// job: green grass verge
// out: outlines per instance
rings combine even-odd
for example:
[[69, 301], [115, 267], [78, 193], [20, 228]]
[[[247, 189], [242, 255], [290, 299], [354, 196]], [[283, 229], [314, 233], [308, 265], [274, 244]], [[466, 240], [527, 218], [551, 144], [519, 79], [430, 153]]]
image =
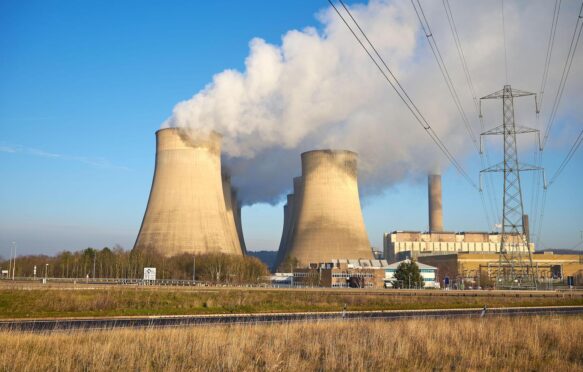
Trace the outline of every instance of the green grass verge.
[[114, 316], [161, 315], [281, 312], [322, 311], [340, 311], [346, 303], [348, 310], [386, 310], [464, 308], [481, 307], [485, 305], [492, 307], [576, 305], [583, 305], [583, 298], [557, 297], [550, 298], [487, 296], [468, 297], [448, 296], [413, 296], [394, 294], [373, 293], [361, 294], [348, 292], [286, 291], [231, 289], [211, 290], [191, 290], [128, 288], [111, 288], [94, 290], [40, 289], [23, 290], [15, 289], [0, 289], [0, 318], [24, 318]]

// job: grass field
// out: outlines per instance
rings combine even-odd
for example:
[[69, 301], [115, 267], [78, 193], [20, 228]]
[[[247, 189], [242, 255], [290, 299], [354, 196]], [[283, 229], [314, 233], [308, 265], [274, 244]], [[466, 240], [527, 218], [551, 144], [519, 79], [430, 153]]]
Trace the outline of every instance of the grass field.
[[162, 370], [175, 371], [197, 370], [246, 371], [285, 371], [340, 370], [344, 371], [419, 370], [431, 371], [450, 370], [540, 370], [583, 371], [583, 316], [559, 317], [495, 318], [442, 320], [438, 319], [424, 320], [297, 323], [266, 325], [200, 327], [191, 328], [61, 332], [42, 334], [0, 332], [0, 370], [41, 370], [52, 371], [105, 370], [110, 371], [129, 370], [152, 371]]
[[305, 290], [231, 289], [218, 288], [214, 289], [111, 287], [105, 287], [97, 289], [79, 289], [54, 287], [25, 289], [18, 289], [7, 287], [0, 287], [0, 318], [31, 318], [56, 317], [158, 315], [276, 312], [311, 311], [340, 311], [346, 303], [348, 310], [380, 310], [445, 308], [496, 307], [523, 306], [583, 305], [583, 296], [558, 294], [553, 297], [532, 297], [509, 293], [451, 293], [424, 291], [402, 293], [390, 291], [379, 291], [373, 292], [336, 290], [332, 291]]

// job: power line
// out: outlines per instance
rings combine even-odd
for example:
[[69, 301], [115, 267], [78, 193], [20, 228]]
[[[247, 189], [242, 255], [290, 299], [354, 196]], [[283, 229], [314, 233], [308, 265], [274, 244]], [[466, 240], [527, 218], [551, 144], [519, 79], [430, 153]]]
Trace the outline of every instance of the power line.
[[331, 0], [327, 0], [364, 50], [380, 72], [410, 111], [415, 118], [442, 152], [456, 169], [466, 180], [470, 185], [477, 189], [476, 185], [463, 168], [447, 148], [414, 103], [386, 63], [353, 16], [345, 5], [342, 0], [339, 1], [368, 44], [372, 49], [380, 61], [387, 71], [389, 76], [373, 56], [362, 40], [361, 40], [345, 18]]
[[[419, 0], [411, 0], [411, 3], [415, 11], [432, 52], [434, 56], [447, 87], [469, 136], [476, 150], [480, 155], [483, 167], [486, 168], [483, 157], [473, 131], [469, 120], [464, 109], [450, 74], [444, 61], [436, 40], [429, 23], [426, 17], [422, 6]], [[486, 205], [482, 189], [479, 189], [480, 196], [485, 214], [488, 228], [492, 226]]]
[[[559, 86], [556, 93], [543, 140], [540, 146], [540, 150], [543, 151], [549, 138], [551, 129], [553, 125], [569, 74], [576, 51], [583, 27], [583, 2], [582, 2], [573, 33], [573, 34], [561, 76]], [[581, 143], [583, 130], [576, 139], [560, 166], [551, 178], [550, 184], [555, 182], [557, 178], [562, 172], [577, 150]], [[547, 187], [545, 187], [543, 193], [541, 211], [539, 219], [539, 223], [537, 241], [537, 245], [539, 244], [546, 203], [546, 197]], [[542, 163], [542, 154], [538, 160]]]
[[[416, 13], [434, 56], [456, 107], [465, 126], [469, 136], [476, 150], [479, 152], [479, 147], [470, 123], [464, 110], [448, 70], [443, 59], [434, 36], [432, 32], [428, 21], [424, 13], [423, 9], [419, 0], [411, 0], [411, 3]], [[415, 1], [417, 2], [417, 6], [415, 5]]]
[[581, 7], [574, 30], [566, 60], [563, 69], [560, 82], [555, 97], [547, 126], [541, 147], [544, 149], [548, 140], [549, 135], [555, 119], [568, 77], [574, 57], [583, 28], [583, 1]]
[[[449, 24], [460, 59], [462, 66], [466, 79], [474, 104], [476, 112], [477, 114], [479, 111], [479, 102], [474, 89], [473, 82], [471, 78], [463, 50], [459, 35], [448, 0], [443, 0], [443, 3]], [[481, 128], [482, 130], [485, 128]]]
[[[443, 4], [450, 28], [466, 80], [474, 105], [475, 114], [479, 119], [481, 132], [485, 132], [485, 128], [483, 118], [480, 114], [479, 105], [479, 101], [476, 95], [475, 90], [462, 45], [452, 11], [448, 0], [443, 0]], [[486, 189], [491, 210], [495, 220], [500, 220], [501, 217], [498, 208], [498, 202], [493, 183], [491, 174], [487, 174], [486, 179], [488, 183], [488, 187]], [[486, 168], [489, 167], [490, 161], [487, 149], [487, 146], [482, 146], [480, 153], [482, 168]]]
[[507, 85], [509, 80], [508, 77], [508, 61], [507, 56], [506, 35], [505, 25], [504, 8], [504, 0], [501, 0], [501, 5], [502, 25], [503, 36], [504, 52], [505, 73], [506, 79], [506, 83]]
[[548, 75], [554, 44], [558, 22], [561, 4], [561, 0], [556, 0], [554, 5], [553, 18], [550, 31], [543, 73], [541, 84], [539, 92], [539, 109], [542, 110], [543, 98], [546, 85], [548, 79]]
[[574, 155], [583, 140], [583, 129], [582, 129], [569, 151], [556, 171], [551, 178], [549, 182], [549, 186], [553, 184], [565, 168]]

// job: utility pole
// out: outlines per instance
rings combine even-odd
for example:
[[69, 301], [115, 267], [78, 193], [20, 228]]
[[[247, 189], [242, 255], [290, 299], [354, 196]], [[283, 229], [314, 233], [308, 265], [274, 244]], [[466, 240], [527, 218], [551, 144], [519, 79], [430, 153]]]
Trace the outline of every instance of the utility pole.
[[[520, 171], [542, 171], [544, 182], [544, 170], [537, 166], [519, 163], [517, 145], [516, 134], [537, 133], [539, 141], [539, 151], [541, 150], [539, 130], [515, 125], [513, 98], [534, 95], [536, 111], [538, 115], [536, 94], [528, 92], [512, 89], [510, 85], [505, 85], [502, 90], [490, 94], [480, 99], [480, 118], [481, 116], [481, 103], [483, 99], [503, 99], [503, 124], [481, 134], [480, 141], [480, 147], [482, 151], [482, 137], [488, 135], [503, 135], [503, 142], [504, 158], [502, 162], [481, 170], [480, 175], [480, 186], [482, 172], [502, 172], [504, 176], [503, 191], [503, 207], [501, 239], [496, 284], [496, 288], [527, 288], [536, 289], [537, 277], [533, 264], [528, 233], [528, 227], [525, 222], [520, 177]], [[546, 182], [543, 183], [546, 190]]]
[[583, 250], [583, 230], [579, 231], [579, 232], [581, 235], [581, 241], [579, 243], [579, 263], [582, 264], [583, 264], [583, 256], [581, 256], [581, 254]]
[[12, 279], [14, 282], [15, 277], [15, 273], [16, 259], [16, 242], [13, 241], [12, 243], [14, 254], [13, 252], [12, 267]]
[[93, 266], [93, 279], [95, 279], [96, 275], [95, 276], [96, 272], [96, 260], [97, 250], [94, 250], [93, 253], [94, 253]]
[[13, 248], [11, 244], [10, 248], [9, 261], [8, 275], [7, 277], [9, 280], [12, 270], [12, 262]]
[[196, 256], [194, 255], [192, 255], [192, 284], [194, 284], [196, 280]]

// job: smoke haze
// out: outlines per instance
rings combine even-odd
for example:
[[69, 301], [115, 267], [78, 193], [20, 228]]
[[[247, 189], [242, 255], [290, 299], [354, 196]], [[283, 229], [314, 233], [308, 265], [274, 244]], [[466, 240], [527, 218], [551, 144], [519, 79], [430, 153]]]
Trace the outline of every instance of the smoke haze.
[[[300, 174], [300, 152], [325, 148], [348, 149], [359, 153], [359, 180], [362, 196], [377, 193], [404, 179], [425, 179], [426, 173], [449, 165], [444, 158], [376, 68], [331, 7], [316, 14], [319, 26], [287, 31], [277, 46], [258, 38], [250, 40], [244, 71], [226, 70], [215, 75], [210, 83], [191, 98], [176, 105], [171, 116], [162, 126], [187, 128], [192, 131], [217, 131], [223, 135], [223, 158], [232, 175], [232, 182], [244, 204], [279, 202], [292, 187], [292, 178]], [[408, 93], [448, 148], [462, 163], [477, 155], [442, 78], [410, 2], [399, 1], [372, 1], [365, 5], [352, 5], [351, 11]], [[499, 2], [450, 1], [452, 9], [478, 98], [500, 89], [505, 84], [502, 24]], [[510, 82], [514, 88], [535, 92], [539, 89], [554, 3], [546, 1], [505, 3], [505, 13]], [[423, 1], [424, 11], [476, 135], [481, 131], [441, 1]], [[541, 121], [536, 124], [533, 103], [525, 99], [517, 109], [516, 116], [522, 125], [543, 127], [554, 96], [577, 15], [578, 3], [563, 4]], [[574, 64], [562, 104], [562, 113], [582, 99], [582, 69]], [[486, 129], [500, 124], [500, 101], [489, 102], [483, 105]], [[576, 128], [566, 125], [555, 139], [565, 138]]]

